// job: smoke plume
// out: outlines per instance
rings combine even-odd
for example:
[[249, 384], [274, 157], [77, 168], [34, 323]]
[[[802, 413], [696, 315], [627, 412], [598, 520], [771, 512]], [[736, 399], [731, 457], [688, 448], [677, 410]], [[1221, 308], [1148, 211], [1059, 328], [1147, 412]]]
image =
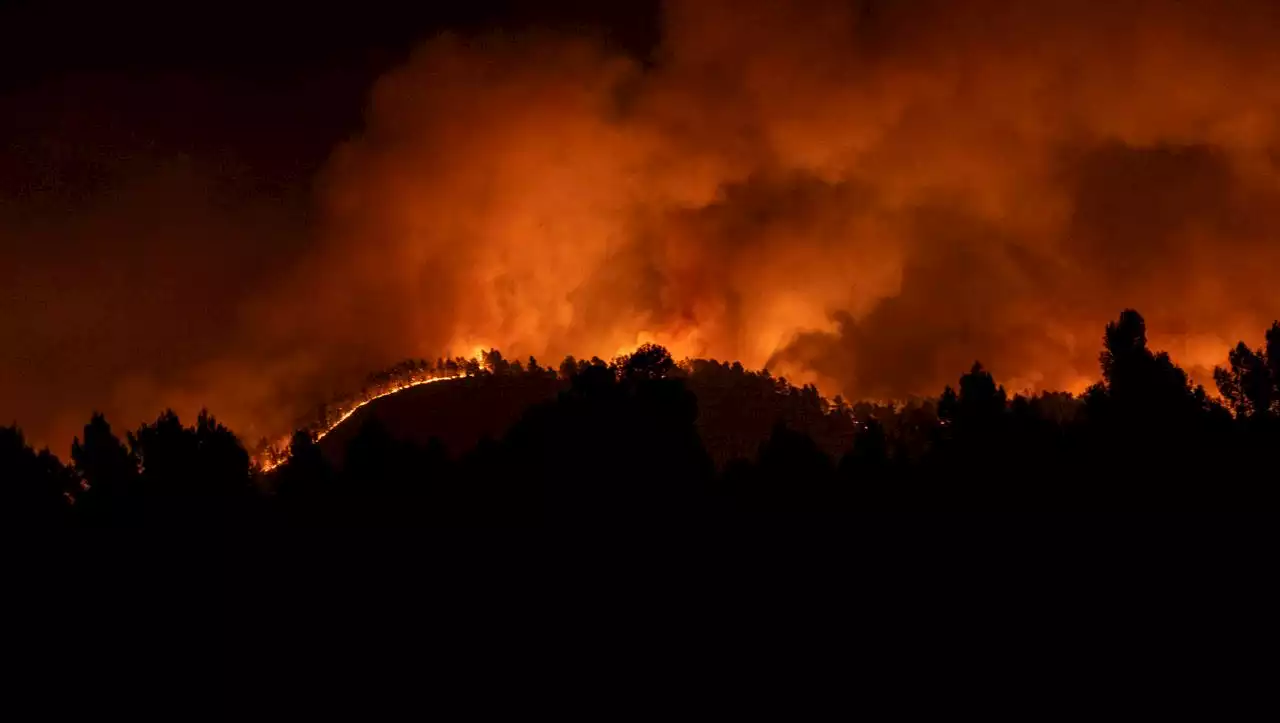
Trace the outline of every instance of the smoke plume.
[[634, 59], [593, 38], [533, 33], [434, 37], [372, 89], [364, 131], [334, 151], [318, 183], [319, 231], [262, 292], [234, 299], [235, 319], [208, 358], [184, 361], [184, 383], [150, 377], [119, 388], [115, 403], [140, 416], [159, 404], [208, 404], [236, 428], [263, 430], [282, 423], [318, 395], [397, 359], [497, 347], [509, 356], [611, 355], [651, 340], [678, 355], [741, 360], [845, 396], [886, 398], [936, 392], [978, 358], [1012, 388], [1078, 388], [1096, 376], [1102, 326], [1125, 306], [1146, 314], [1153, 342], [1193, 369], [1218, 362], [1235, 339], [1255, 337], [1280, 311], [1280, 287], [1269, 282], [1280, 256], [1280, 8], [1267, 0], [1062, 2], [903, 0], [673, 0], [664, 5], [661, 42], [653, 58]]

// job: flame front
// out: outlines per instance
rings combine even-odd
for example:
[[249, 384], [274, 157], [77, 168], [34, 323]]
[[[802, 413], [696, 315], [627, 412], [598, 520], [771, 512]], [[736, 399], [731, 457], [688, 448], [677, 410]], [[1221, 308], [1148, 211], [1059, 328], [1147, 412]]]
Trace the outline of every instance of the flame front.
[[[422, 385], [455, 380], [465, 378], [467, 373], [451, 374], [442, 374], [437, 370], [423, 368], [410, 370], [403, 378], [392, 378], [387, 382], [364, 390], [359, 396], [337, 402], [327, 407], [329, 418], [315, 421], [305, 426], [315, 442], [319, 442], [362, 408], [379, 399]], [[264, 473], [274, 470], [286, 461], [292, 440], [292, 434], [280, 438], [273, 444], [269, 444], [254, 455], [254, 466]], [[484, 364], [488, 351], [483, 347], [476, 347], [470, 361], [479, 367]]]
[[[456, 375], [411, 381], [383, 389], [354, 404], [343, 412], [332, 422], [315, 433], [314, 439], [318, 442], [348, 419], [361, 408], [378, 399], [392, 395], [410, 388], [432, 383], [460, 379], [463, 375]], [[291, 442], [291, 437], [283, 437], [265, 453], [254, 459], [255, 463], [264, 473], [272, 471], [287, 460], [287, 451]]]

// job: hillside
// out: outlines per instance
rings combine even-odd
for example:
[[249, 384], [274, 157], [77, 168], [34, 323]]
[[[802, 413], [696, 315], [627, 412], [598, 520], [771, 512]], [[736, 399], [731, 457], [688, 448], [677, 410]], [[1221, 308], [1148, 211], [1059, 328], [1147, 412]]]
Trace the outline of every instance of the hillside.
[[527, 374], [466, 377], [442, 383], [417, 386], [376, 400], [363, 407], [324, 437], [319, 446], [326, 459], [341, 467], [347, 445], [359, 432], [362, 426], [372, 421], [382, 424], [393, 438], [423, 444], [434, 438], [440, 441], [451, 456], [458, 456], [472, 449], [484, 438], [499, 439], [525, 411], [536, 404], [552, 400], [564, 384], [554, 376]]
[[[341, 467], [347, 446], [370, 421], [381, 424], [392, 438], [421, 445], [435, 438], [455, 458], [473, 449], [483, 438], [498, 439], [534, 405], [552, 400], [568, 386], [566, 381], [551, 374], [509, 369], [503, 373], [487, 373], [444, 382], [413, 387], [370, 402], [325, 436], [318, 444], [327, 461]], [[778, 423], [812, 437], [820, 449], [835, 457], [848, 450], [854, 431], [851, 414], [836, 413], [841, 408], [819, 395], [814, 387], [794, 387], [785, 380], [746, 370], [740, 365], [702, 359], [685, 361], [672, 372], [684, 380], [698, 401], [697, 430], [713, 461], [721, 468], [733, 459], [753, 458]], [[858, 416], [892, 418], [885, 408], [863, 405]]]

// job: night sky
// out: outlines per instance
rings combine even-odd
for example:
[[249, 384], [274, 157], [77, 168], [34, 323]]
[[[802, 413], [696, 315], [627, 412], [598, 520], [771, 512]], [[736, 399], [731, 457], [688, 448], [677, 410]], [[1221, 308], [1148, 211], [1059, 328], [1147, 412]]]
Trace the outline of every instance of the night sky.
[[265, 183], [290, 189], [306, 184], [325, 161], [335, 144], [358, 131], [372, 82], [407, 57], [414, 44], [445, 30], [468, 32], [550, 27], [605, 36], [610, 45], [642, 57], [651, 53], [657, 38], [658, 2], [629, 0], [601, 4], [587, 0], [486, 0], [452, 3], [361, 2], [317, 13], [240, 0], [178, 7], [166, 3], [120, 2], [110, 4], [46, 0], [0, 4], [0, 136], [6, 141], [0, 172], [6, 205], [88, 193], [116, 161], [143, 154], [232, 158]]

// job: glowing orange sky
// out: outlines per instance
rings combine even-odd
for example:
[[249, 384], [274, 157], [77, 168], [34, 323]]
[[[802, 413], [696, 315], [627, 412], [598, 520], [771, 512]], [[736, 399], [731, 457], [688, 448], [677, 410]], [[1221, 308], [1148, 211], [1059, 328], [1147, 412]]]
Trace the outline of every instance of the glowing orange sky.
[[[187, 307], [185, 324], [218, 324], [219, 346], [162, 378], [144, 371], [114, 378], [106, 410], [141, 420], [169, 403], [183, 410], [207, 403], [235, 429], [270, 431], [314, 401], [317, 390], [340, 390], [360, 373], [400, 359], [496, 346], [509, 356], [611, 355], [645, 340], [666, 344], [677, 354], [739, 359], [853, 397], [935, 392], [979, 358], [1009, 387], [1078, 387], [1095, 376], [1102, 326], [1126, 306], [1144, 311], [1153, 342], [1190, 367], [1219, 363], [1234, 340], [1255, 339], [1280, 310], [1280, 288], [1268, 279], [1280, 258], [1280, 10], [1266, 0], [1175, 3], [1137, 0], [1091, 3], [904, 0], [900, 2], [689, 0], [666, 3], [660, 53], [647, 65], [589, 39], [535, 33], [433, 38], [372, 90], [365, 129], [336, 150], [317, 184], [315, 242], [285, 264], [276, 258], [265, 290], [233, 297], [231, 320]], [[52, 407], [20, 406], [23, 424], [64, 434], [89, 411], [67, 400]], [[159, 270], [142, 290], [162, 301], [167, 293]], [[6, 317], [5, 338], [21, 333]], [[211, 271], [224, 286], [233, 273]]]

